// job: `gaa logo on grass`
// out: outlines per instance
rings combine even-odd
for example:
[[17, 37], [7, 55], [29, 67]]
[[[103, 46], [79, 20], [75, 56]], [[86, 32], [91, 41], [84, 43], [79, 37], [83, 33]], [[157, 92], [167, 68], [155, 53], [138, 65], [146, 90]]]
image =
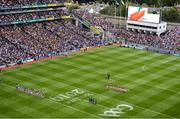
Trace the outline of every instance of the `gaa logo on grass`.
[[67, 104], [70, 104], [74, 102], [80, 101], [80, 100], [88, 97], [94, 95], [92, 93], [88, 93], [87, 91], [80, 89], [75, 89], [71, 90], [62, 94], [58, 94], [57, 96], [53, 97], [49, 97], [49, 99], [50, 101], [58, 103], [63, 102]]
[[110, 110], [106, 111], [105, 110], [103, 114], [99, 114], [100, 116], [111, 117], [120, 117], [121, 114], [126, 113], [126, 111], [132, 111], [134, 109], [131, 105], [123, 104], [119, 104], [121, 105], [117, 105], [116, 108], [111, 108]]
[[60, 94], [55, 97], [51, 97], [49, 98], [51, 101], [60, 102], [73, 97], [81, 94], [86, 93], [82, 90], [78, 89], [74, 89], [74, 90], [69, 91], [64, 94]]

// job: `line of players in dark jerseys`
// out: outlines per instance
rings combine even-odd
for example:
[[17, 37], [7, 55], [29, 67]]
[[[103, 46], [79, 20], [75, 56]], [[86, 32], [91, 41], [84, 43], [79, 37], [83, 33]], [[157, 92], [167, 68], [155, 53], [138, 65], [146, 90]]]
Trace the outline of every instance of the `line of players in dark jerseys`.
[[[95, 105], [97, 104], [97, 99], [95, 98], [90, 97], [89, 99], [89, 103]], [[22, 89], [22, 87], [23, 86], [17, 85], [16, 84], [16, 89], [19, 90], [21, 89], [23, 90], [24, 93], [25, 92], [27, 92], [27, 91], [24, 91], [24, 89], [25, 88]], [[109, 80], [111, 76], [109, 73], [107, 74], [106, 75], [105, 79]], [[43, 94], [41, 92], [40, 95], [37, 96], [43, 97]], [[33, 91], [29, 90], [31, 91], [28, 91], [29, 92], [32, 92], [30, 94], [32, 94]], [[0, 73], [2, 73], [2, 70], [0, 70]], [[38, 92], [38, 94], [39, 94], [39, 93]]]

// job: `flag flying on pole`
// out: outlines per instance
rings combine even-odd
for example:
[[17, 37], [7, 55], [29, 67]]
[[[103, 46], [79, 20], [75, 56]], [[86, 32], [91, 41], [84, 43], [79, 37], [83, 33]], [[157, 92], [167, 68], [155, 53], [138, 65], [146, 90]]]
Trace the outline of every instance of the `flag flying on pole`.
[[116, 4], [115, 2], [116, 5], [120, 5], [120, 2], [123, 6], [124, 5], [124, 1], [122, 0], [115, 0]]
[[116, 4], [115, 2], [116, 5], [120, 5], [118, 1], [116, 0]]
[[121, 0], [121, 4], [124, 5], [124, 1], [122, 0]]

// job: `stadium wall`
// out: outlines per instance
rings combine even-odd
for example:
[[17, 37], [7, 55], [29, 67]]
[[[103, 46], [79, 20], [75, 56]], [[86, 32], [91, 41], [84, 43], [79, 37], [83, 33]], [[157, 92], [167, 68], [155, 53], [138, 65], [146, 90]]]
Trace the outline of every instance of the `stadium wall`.
[[123, 41], [122, 45], [121, 46], [128, 48], [133, 48], [137, 49], [144, 50], [152, 52], [155, 52], [163, 54], [168, 54], [178, 56], [180, 57], [180, 54], [176, 54], [175, 52], [169, 50], [163, 49], [152, 47], [147, 46], [143, 45], [130, 42]]

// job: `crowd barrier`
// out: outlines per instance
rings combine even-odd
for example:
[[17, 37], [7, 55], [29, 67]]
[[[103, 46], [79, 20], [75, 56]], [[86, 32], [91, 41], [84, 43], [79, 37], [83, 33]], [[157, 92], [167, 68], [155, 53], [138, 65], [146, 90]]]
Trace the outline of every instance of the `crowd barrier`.
[[148, 47], [147, 51], [148, 50], [149, 51], [156, 52], [164, 54], [173, 54], [170, 50], [166, 50], [152, 47]]
[[[80, 51], [80, 49], [75, 49], [77, 50], [73, 50], [66, 52], [58, 52], [60, 53], [53, 51], [49, 53], [47, 54], [49, 55], [39, 56], [38, 56], [34, 59], [29, 58], [23, 59], [21, 62], [20, 60], [21, 63], [19, 64], [23, 64], [35, 61], [40, 60], [47, 58], [53, 57], [56, 56], [66, 55], [74, 52]], [[10, 67], [13, 66], [18, 65], [18, 62], [14, 63], [13, 63], [5, 65], [0, 65], [0, 68]]]
[[[173, 55], [178, 56], [180, 57], [180, 54], [176, 54], [174, 51], [163, 49], [152, 47], [147, 46], [139, 44], [128, 42], [125, 43], [121, 46], [129, 48], [134, 48], [142, 50], [147, 50], [148, 51], [155, 52], [163, 54], [169, 54]], [[124, 42], [126, 41], [121, 40]]]
[[146, 49], [146, 46], [145, 46], [138, 44], [130, 43], [126, 43], [128, 44], [124, 44], [123, 46], [129, 48], [134, 48], [142, 50]]
[[176, 54], [174, 55], [180, 57], [180, 54]]

